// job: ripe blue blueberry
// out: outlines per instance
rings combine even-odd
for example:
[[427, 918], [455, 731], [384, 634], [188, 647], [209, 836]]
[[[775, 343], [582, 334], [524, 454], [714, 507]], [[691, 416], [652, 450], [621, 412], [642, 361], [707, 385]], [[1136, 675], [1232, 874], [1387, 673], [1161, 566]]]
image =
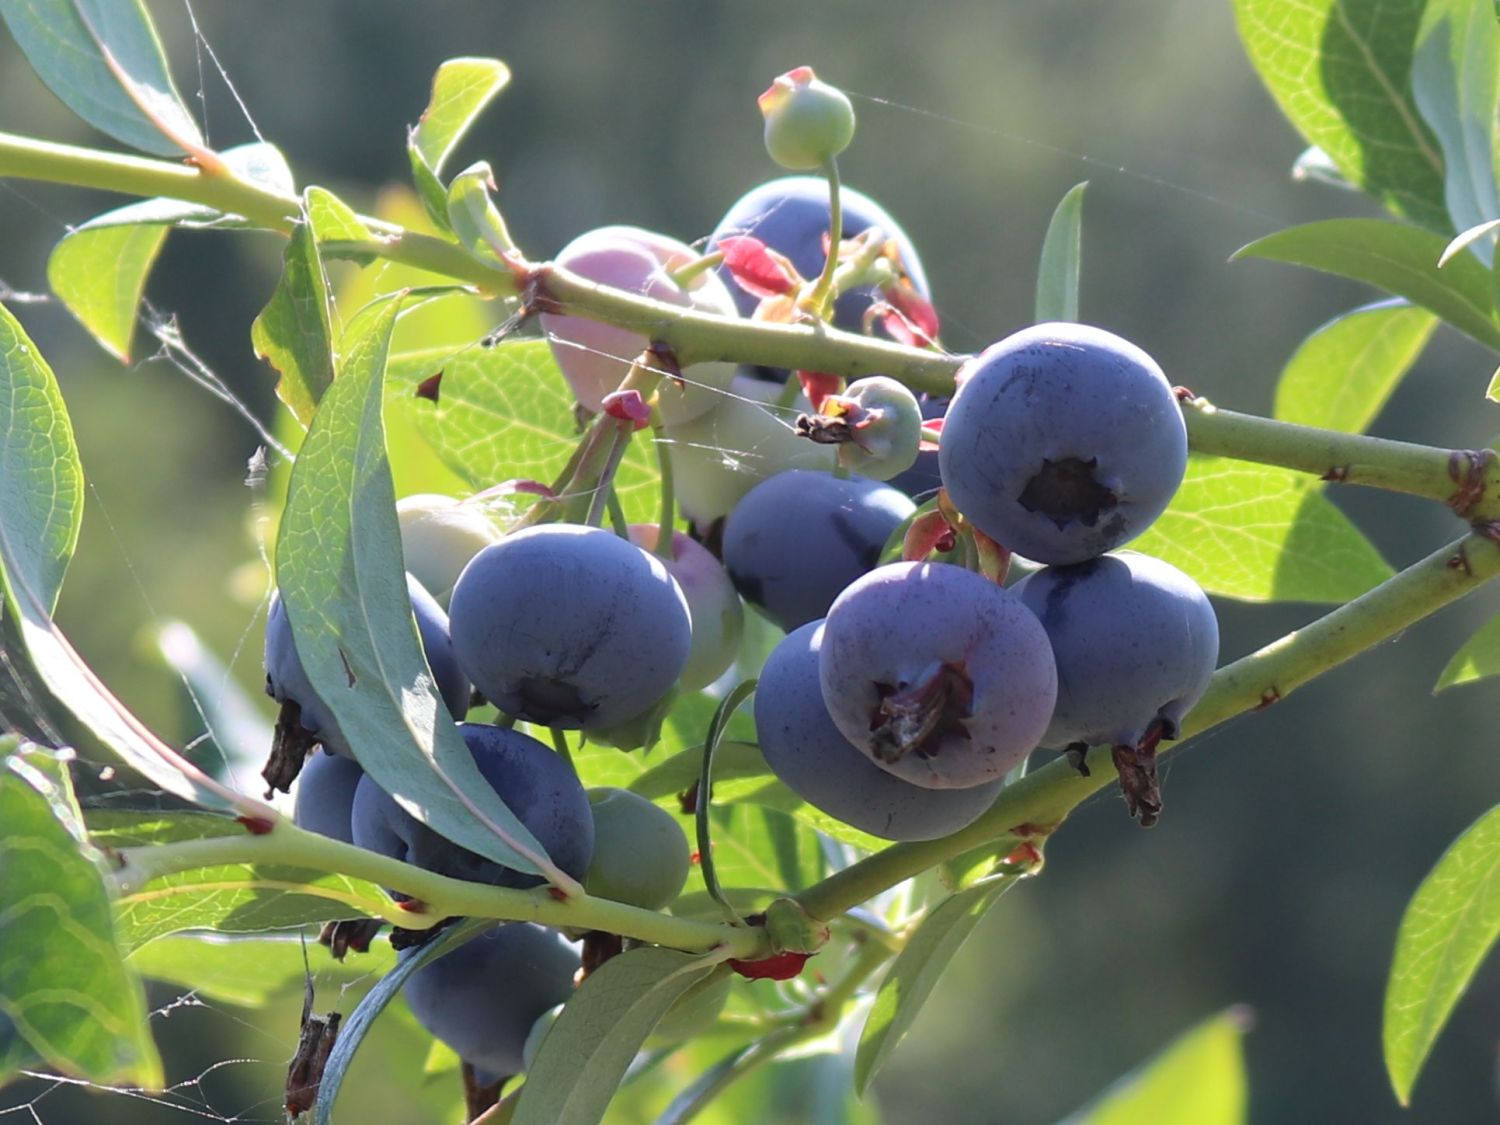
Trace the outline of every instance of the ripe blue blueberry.
[[851, 584], [828, 610], [820, 656], [820, 683], [829, 714], [842, 733], [878, 765], [910, 783], [936, 788], [964, 788], [1001, 778], [1037, 747], [1051, 719], [1057, 690], [1056, 668], [1046, 633], [1033, 613], [1010, 593], [974, 572], [950, 564], [901, 562], [880, 567]]
[[692, 640], [690, 612], [683, 594], [661, 561], [628, 541], [600, 528], [558, 524], [532, 527], [510, 535], [476, 555], [459, 578], [451, 600], [453, 645], [458, 661], [483, 695], [505, 713], [528, 721], [559, 728], [594, 730], [617, 726], [651, 708], [675, 684], [686, 663]]
[[831, 719], [820, 686], [819, 663], [824, 623], [816, 620], [798, 628], [781, 641], [766, 660], [757, 688], [754, 707], [758, 742], [769, 766], [779, 779], [810, 804], [850, 826], [883, 838], [901, 841], [928, 840], [960, 830], [988, 808], [1004, 783], [1002, 779], [962, 789], [935, 789], [914, 785], [881, 768], [845, 737]]
[[606, 787], [589, 790], [595, 830], [594, 856], [584, 879], [585, 890], [590, 894], [650, 910], [660, 910], [680, 895], [690, 872], [691, 852], [684, 832], [670, 814], [646, 798], [624, 789]]
[[722, 553], [726, 568], [740, 594], [786, 631], [823, 617], [842, 590], [857, 578], [874, 568], [887, 538], [916, 508], [910, 498], [888, 485], [858, 477], [839, 478], [826, 473], [794, 470], [778, 474], [753, 487], [736, 505], [725, 524]]
[[[709, 237], [708, 249], [713, 250], [725, 236], [751, 235], [790, 260], [804, 279], [816, 278], [824, 267], [825, 243], [831, 224], [828, 183], [820, 176], [787, 176], [754, 187], [731, 206]], [[888, 211], [865, 194], [846, 186], [841, 189], [842, 231], [847, 240], [874, 226], [896, 244], [902, 266], [918, 293], [930, 298], [929, 286], [914, 244]], [[866, 285], [841, 294], [835, 306], [833, 322], [840, 329], [861, 332], [863, 317], [877, 296], [875, 289]], [[720, 271], [743, 316], [753, 314], [759, 299], [738, 286], [726, 268]], [[789, 372], [781, 368], [758, 367], [750, 369], [759, 379], [784, 383]]]
[[523, 1047], [537, 1017], [570, 998], [580, 961], [578, 953], [554, 931], [527, 923], [500, 924], [416, 970], [404, 985], [404, 996], [421, 1025], [475, 1068], [479, 1085], [490, 1085], [523, 1072]]
[[[265, 644], [266, 692], [279, 702], [300, 707], [300, 725], [330, 752], [357, 759], [330, 710], [315, 693], [293, 645], [292, 632], [279, 594], [273, 594], [268, 615]], [[470, 699], [470, 685], [453, 656], [448, 618], [431, 594], [409, 573], [405, 580], [419, 636], [438, 692], [456, 721], [466, 715]]]
[[1059, 749], [1077, 743], [1137, 746], [1150, 726], [1160, 719], [1165, 738], [1176, 737], [1180, 720], [1204, 692], [1217, 662], [1219, 634], [1216, 616], [1209, 599], [1192, 579], [1166, 562], [1127, 550], [1071, 566], [1042, 568], [1013, 587], [1014, 594], [1037, 615], [1049, 635], [1058, 667], [1058, 701], [1043, 744]]
[[[550, 748], [518, 730], [466, 722], [458, 727], [481, 774], [558, 866], [573, 878], [582, 880], [593, 854], [594, 826], [588, 797], [571, 765]], [[406, 811], [367, 775], [358, 784], [352, 810], [353, 844], [449, 877], [515, 888], [535, 887], [544, 881], [540, 876], [523, 874], [452, 843]]]
[[353, 843], [351, 823], [352, 807], [357, 786], [364, 775], [360, 766], [352, 759], [320, 750], [309, 756], [298, 778], [294, 802], [293, 822], [299, 827], [345, 843]]
[[1164, 511], [1183, 478], [1187, 453], [1186, 429], [1174, 392], [1157, 364], [1140, 348], [1102, 329], [1071, 323], [1046, 323], [1023, 330], [991, 346], [964, 366], [942, 430], [939, 460], [943, 483], [956, 507], [984, 533], [1027, 558], [1047, 564], [1071, 564], [1097, 556], [1139, 535]]

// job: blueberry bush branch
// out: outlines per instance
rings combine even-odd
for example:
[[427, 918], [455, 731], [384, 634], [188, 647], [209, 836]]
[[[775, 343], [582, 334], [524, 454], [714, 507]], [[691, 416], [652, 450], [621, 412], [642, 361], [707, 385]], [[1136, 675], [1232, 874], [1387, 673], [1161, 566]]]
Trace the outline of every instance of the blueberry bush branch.
[[[601, 285], [555, 264], [537, 263], [515, 272], [476, 257], [454, 244], [361, 216], [380, 237], [365, 241], [332, 241], [324, 245], [325, 254], [355, 258], [379, 257], [439, 273], [493, 295], [521, 294], [534, 308], [554, 308], [638, 332], [668, 347], [680, 365], [719, 360], [828, 372], [853, 378], [880, 372], [931, 395], [952, 393], [954, 376], [968, 356], [910, 347], [817, 324], [790, 324], [726, 319]], [[1195, 451], [1305, 471], [1333, 482], [1361, 484], [1463, 505], [1461, 513], [1477, 519], [1500, 514], [1500, 468], [1493, 453], [1448, 450], [1286, 423], [1218, 408], [1199, 397], [1183, 404], [1191, 446]], [[289, 233], [300, 214], [300, 201], [248, 180], [169, 161], [119, 154], [0, 132], [0, 177], [41, 180], [147, 197], [164, 196], [216, 208], [282, 234]]]
[[642, 941], [693, 951], [725, 949], [731, 957], [752, 958], [765, 954], [764, 931], [747, 928], [734, 929], [646, 910], [584, 894], [563, 901], [546, 890], [520, 891], [451, 878], [299, 828], [287, 820], [276, 820], [269, 830], [120, 849], [112, 879], [119, 895], [135, 894], [154, 880], [173, 874], [226, 865], [284, 865], [363, 878], [408, 895], [415, 903], [392, 903], [385, 919], [406, 929], [424, 930], [453, 915], [535, 922], [586, 930], [601, 930]]

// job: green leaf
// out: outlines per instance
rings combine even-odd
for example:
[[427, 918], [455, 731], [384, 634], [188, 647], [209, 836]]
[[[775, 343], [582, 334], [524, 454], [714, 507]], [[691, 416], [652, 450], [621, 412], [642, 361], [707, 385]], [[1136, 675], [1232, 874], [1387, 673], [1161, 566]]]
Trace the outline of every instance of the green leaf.
[[1500, 350], [1500, 327], [1494, 319], [1490, 272], [1472, 255], [1463, 254], [1438, 267], [1449, 239], [1417, 228], [1369, 219], [1336, 219], [1289, 228], [1252, 243], [1236, 252], [1235, 257], [1255, 257], [1294, 263], [1368, 283], [1430, 310], [1455, 327], [1492, 349]]
[[150, 1035], [143, 989], [123, 961], [115, 941], [109, 899], [94, 849], [71, 832], [56, 812], [71, 803], [71, 792], [58, 793], [59, 782], [20, 753], [11, 753], [0, 773], [0, 823], [6, 827], [0, 846], [0, 1016], [50, 1068], [97, 1083], [132, 1082], [153, 1090], [163, 1087], [162, 1064]]
[[1038, 277], [1035, 319], [1037, 323], [1053, 321], [1077, 321], [1079, 313], [1079, 293], [1081, 258], [1081, 214], [1084, 192], [1087, 186], [1085, 182], [1075, 186], [1065, 194], [1055, 210], [1044, 238]]
[[365, 880], [287, 864], [241, 864], [198, 868], [152, 879], [140, 888], [123, 894], [116, 902], [121, 944], [130, 951], [163, 937], [188, 930], [210, 930], [230, 934], [256, 934], [328, 921], [385, 916], [391, 912], [391, 901], [381, 888]]
[[1231, 1009], [1184, 1033], [1144, 1067], [1121, 1080], [1089, 1108], [1069, 1117], [1064, 1125], [1242, 1125], [1247, 1119], [1247, 1084], [1241, 1043], [1249, 1021], [1244, 1009]]
[[1250, 601], [1298, 601], [1339, 603], [1350, 600], [1390, 577], [1393, 572], [1363, 535], [1307, 476], [1285, 469], [1202, 455], [1191, 455], [1186, 476], [1169, 509], [1130, 548], [1161, 558], [1180, 568], [1210, 593]]
[[1500, 936], [1500, 809], [1499, 805], [1480, 818], [1451, 845], [1419, 887], [1401, 921], [1384, 1003], [1383, 1042], [1385, 1061], [1398, 1100], [1405, 1106], [1435, 1041], [1480, 964]]
[[1486, 391], [1486, 399], [1492, 402], [1500, 403], [1500, 368], [1496, 372], [1492, 377]]
[[177, 985], [211, 1001], [259, 1009], [274, 999], [301, 989], [309, 968], [321, 982], [349, 983], [390, 971], [397, 957], [387, 941], [375, 941], [368, 950], [338, 962], [325, 947], [305, 939], [305, 935], [282, 935], [271, 937], [234, 937], [215, 933], [162, 937], [132, 952], [127, 964], [141, 976]]
[[1434, 689], [1438, 692], [1450, 687], [1500, 674], [1500, 615], [1489, 621], [1465, 643], [1444, 668]]
[[511, 76], [509, 68], [499, 60], [487, 58], [454, 58], [441, 64], [434, 76], [429, 104], [408, 139], [408, 154], [418, 192], [432, 220], [443, 230], [449, 229], [446, 194], [439, 177], [446, 160], [485, 107], [508, 83]]
[[[455, 354], [448, 351], [410, 353], [393, 357], [388, 378], [393, 409], [414, 417], [420, 431], [442, 460], [477, 491], [518, 477], [551, 483], [566, 464], [579, 439], [573, 412], [574, 402], [544, 340], [517, 340], [486, 349], [470, 347]], [[659, 517], [659, 474], [646, 430], [629, 444], [615, 478], [616, 489], [629, 520], [649, 523]], [[440, 396], [436, 403], [415, 396], [417, 383], [441, 370]]]
[[216, 764], [235, 781], [236, 787], [247, 792], [255, 791], [274, 729], [225, 665], [203, 642], [191, 627], [182, 621], [165, 620], [154, 627], [156, 649], [190, 695], [194, 709], [212, 743], [206, 754], [200, 749], [198, 759]]
[[1434, 315], [1398, 299], [1361, 307], [1333, 319], [1307, 337], [1282, 371], [1276, 390], [1274, 416], [1282, 421], [1360, 434], [1368, 427], [1423, 349], [1437, 323]]
[[[1464, 231], [1500, 215], [1500, 194], [1496, 187], [1493, 137], [1497, 99], [1500, 95], [1500, 27], [1492, 3], [1481, 0], [1427, 0], [1411, 69], [1411, 90], [1423, 119], [1440, 141], [1445, 169], [1445, 202], [1454, 230]], [[1493, 259], [1493, 245], [1487, 241], [1473, 247], [1476, 255], [1487, 266]]]
[[515, 247], [502, 216], [489, 193], [496, 187], [492, 171], [487, 162], [477, 162], [455, 177], [448, 189], [446, 206], [449, 226], [461, 244], [476, 256], [492, 262], [503, 262], [506, 256], [514, 252]]
[[412, 134], [412, 144], [433, 172], [439, 173], [450, 154], [486, 106], [510, 82], [510, 69], [501, 60], [479, 57], [461, 57], [444, 61], [434, 75], [429, 103]]
[[518, 871], [543, 874], [554, 883], [569, 881], [484, 779], [436, 692], [415, 628], [405, 584], [391, 475], [384, 451], [382, 378], [399, 300], [384, 300], [353, 321], [341, 343], [338, 375], [323, 398], [293, 468], [277, 543], [277, 580], [298, 654], [313, 688], [329, 707], [369, 776], [409, 811], [451, 841]]
[[242, 834], [246, 828], [235, 818], [217, 813], [183, 810], [166, 812], [156, 809], [146, 810], [91, 807], [83, 812], [90, 840], [98, 847], [115, 849]]
[[467, 919], [451, 926], [420, 947], [399, 958], [395, 966], [366, 995], [341, 1027], [323, 1074], [314, 1109], [314, 1125], [333, 1125], [332, 1110], [355, 1054], [377, 1018], [416, 970], [495, 924], [492, 920]]
[[142, 0], [0, 0], [0, 16], [40, 78], [68, 107], [93, 126], [132, 147], [161, 156], [179, 156], [184, 150], [163, 128], [182, 140], [201, 146], [201, 134], [172, 82], [160, 41]]
[[854, 1071], [855, 1088], [862, 1096], [873, 1076], [910, 1027], [950, 961], [988, 911], [1018, 880], [1016, 876], [998, 876], [994, 880], [981, 882], [944, 900], [919, 924], [885, 974], [868, 1016], [857, 1048]]
[[271, 298], [252, 324], [251, 337], [254, 354], [281, 373], [275, 391], [304, 427], [309, 426], [319, 400], [333, 378], [331, 298], [328, 281], [318, 249], [316, 231], [308, 215], [308, 200], [304, 197], [303, 220], [296, 224], [283, 254], [283, 271]]
[[657, 947], [642, 947], [614, 957], [590, 974], [548, 1031], [533, 1062], [514, 1115], [513, 1125], [586, 1125], [603, 1120], [607, 1107], [632, 1060], [663, 1015], [683, 994], [713, 971], [715, 959]]
[[808, 887], [823, 877], [826, 869], [825, 858], [816, 838], [787, 813], [746, 803], [714, 807], [712, 811], [712, 835], [716, 873], [725, 890], [737, 888], [773, 888], [783, 891], [797, 891]]
[[169, 228], [164, 225], [119, 225], [93, 229], [82, 228], [64, 237], [53, 249], [47, 264], [48, 283], [55, 295], [105, 349], [123, 363], [130, 363], [130, 347], [146, 279], [159, 253]]
[[1413, 49], [1426, 0], [1303, 0], [1291, 5], [1282, 0], [1234, 0], [1240, 36], [1252, 64], [1284, 113], [1307, 141], [1323, 150], [1342, 174], [1394, 212], [1435, 230], [1449, 230], [1444, 200], [1443, 161], [1436, 143], [1423, 125], [1409, 91]]
[[[127, 364], [130, 360], [130, 345], [145, 284], [169, 228], [207, 229], [247, 226], [244, 220], [201, 205], [160, 197], [127, 205], [99, 215], [69, 232], [55, 247], [48, 261], [48, 280], [56, 296], [106, 350]], [[273, 145], [258, 142], [224, 150], [222, 159], [235, 173], [277, 191], [290, 192], [293, 178], [283, 155]]]
[[52, 372], [10, 312], [0, 305], [0, 575], [7, 603], [31, 664], [50, 692], [108, 747], [157, 786], [179, 796], [217, 807], [232, 806], [238, 798], [157, 739], [95, 676], [53, 622], [51, 614], [78, 535], [83, 503], [83, 475], [67, 412]]

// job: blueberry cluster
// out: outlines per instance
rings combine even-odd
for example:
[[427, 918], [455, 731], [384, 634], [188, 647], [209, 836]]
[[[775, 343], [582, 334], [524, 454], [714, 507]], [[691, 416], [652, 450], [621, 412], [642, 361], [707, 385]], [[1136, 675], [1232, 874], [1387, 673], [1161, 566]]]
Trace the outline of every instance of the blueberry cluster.
[[[786, 633], [761, 668], [753, 718], [767, 767], [802, 799], [856, 829], [891, 840], [925, 840], [958, 831], [987, 809], [1011, 772], [1038, 747], [1072, 751], [1081, 769], [1089, 745], [1111, 745], [1130, 807], [1148, 824], [1159, 810], [1152, 755], [1204, 690], [1218, 653], [1215, 615], [1199, 587], [1165, 562], [1114, 549], [1141, 533], [1168, 505], [1186, 467], [1185, 427], [1172, 388], [1146, 353], [1108, 332], [1077, 324], [1040, 324], [1002, 340], [962, 367], [952, 400], [920, 400], [899, 382], [875, 374], [858, 380], [716, 363], [653, 371], [650, 338], [549, 308], [541, 317], [556, 361], [583, 413], [611, 413], [622, 395], [635, 394], [672, 460], [678, 505], [695, 535], [642, 524], [618, 530], [545, 520], [504, 534], [471, 506], [441, 496], [408, 497], [397, 506], [412, 612], [435, 684], [482, 776], [563, 871], [593, 894], [657, 911], [678, 898], [692, 863], [679, 823], [652, 802], [618, 788], [586, 791], [566, 757], [514, 726], [466, 722], [471, 702], [488, 701], [508, 719], [634, 749], [678, 694], [710, 688], [732, 670], [755, 675], [740, 653], [746, 604]], [[809, 319], [934, 345], [937, 328], [921, 263], [909, 238], [873, 200], [845, 190], [841, 241], [831, 239], [828, 186], [821, 178], [787, 177], [755, 188], [730, 209], [701, 252], [661, 234], [619, 225], [585, 233], [563, 250], [557, 262], [588, 279], [711, 316]], [[454, 845], [372, 781], [304, 673], [280, 599], [273, 600], [266, 640], [267, 689], [282, 705], [276, 785], [300, 774], [295, 816], [301, 826], [446, 876], [524, 890], [543, 881]], [[459, 1053], [482, 1084], [516, 1075], [579, 971], [580, 957], [561, 936], [532, 925], [505, 924], [420, 968], [407, 992], [418, 1019]], [[1011, 553], [1039, 565], [1010, 589], [1002, 581]], [[810, 99], [810, 121], [830, 108], [805, 82], [775, 96]], [[681, 1018], [723, 1005], [718, 980]], [[839, 279], [821, 304], [811, 276]]]

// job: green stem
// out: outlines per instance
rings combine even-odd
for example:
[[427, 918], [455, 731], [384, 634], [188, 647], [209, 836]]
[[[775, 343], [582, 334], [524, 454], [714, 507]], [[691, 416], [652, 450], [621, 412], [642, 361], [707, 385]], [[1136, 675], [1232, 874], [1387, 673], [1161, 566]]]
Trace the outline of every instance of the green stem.
[[631, 439], [633, 431], [633, 422], [611, 419], [614, 423], [603, 467], [597, 479], [592, 484], [592, 494], [584, 524], [593, 527], [602, 526], [603, 515], [610, 497], [613, 493], [613, 480]]
[[[1360, 597], [1255, 652], [1217, 670], [1205, 694], [1183, 722], [1183, 737], [1199, 734], [1239, 714], [1268, 706], [1317, 676], [1397, 634], [1433, 612], [1461, 598], [1500, 573], [1500, 547], [1488, 528], [1477, 530], [1441, 548]], [[1091, 775], [1085, 778], [1060, 758], [1006, 788], [991, 808], [967, 828], [938, 840], [894, 845], [844, 869], [794, 897], [813, 918], [828, 920], [913, 876], [1025, 825], [1049, 832], [1086, 798], [1113, 783], [1116, 776], [1108, 747], [1096, 747], [1087, 758]]]
[[[243, 218], [266, 229], [288, 234], [301, 216], [301, 201], [296, 196], [283, 194], [256, 182], [188, 164], [116, 153], [0, 132], [0, 177], [60, 183], [143, 197], [162, 196], [202, 205]], [[515, 277], [507, 268], [479, 261], [458, 245], [409, 232], [381, 220], [361, 215], [360, 221], [380, 237], [357, 247], [363, 251], [475, 284], [488, 294], [507, 295], [517, 292]], [[330, 244], [330, 252], [338, 253], [339, 244]]]
[[[1363, 485], [1430, 498], [1458, 507], [1462, 506], [1461, 488], [1475, 473], [1487, 496], [1500, 496], [1500, 458], [1489, 450], [1468, 453], [1284, 422], [1217, 408], [1205, 399], [1197, 398], [1182, 404], [1191, 447], [1197, 452], [1274, 465], [1304, 471], [1334, 482]], [[1462, 511], [1476, 518], [1488, 518], [1495, 514], [1476, 503]]]
[[276, 865], [348, 875], [400, 891], [425, 904], [425, 913], [412, 913], [393, 905], [386, 917], [409, 929], [425, 929], [448, 916], [464, 916], [535, 922], [581, 930], [601, 930], [641, 941], [692, 951], [727, 948], [731, 957], [753, 959], [768, 954], [764, 931], [758, 928], [736, 928], [679, 918], [583, 894], [567, 900], [555, 899], [545, 887], [530, 891], [513, 890], [449, 878], [296, 827], [288, 820], [279, 820], [267, 834], [239, 834], [121, 849], [122, 866], [112, 875], [119, 895], [139, 892], [153, 880], [181, 872], [228, 865]]
[[840, 244], [842, 240], [842, 208], [840, 180], [836, 158], [830, 157], [823, 170], [829, 185], [830, 217], [829, 245], [822, 271], [810, 294], [805, 299], [805, 305], [819, 318], [825, 318], [830, 295], [833, 291], [834, 276], [837, 269]]
[[[714, 360], [826, 372], [851, 378], [884, 373], [918, 390], [945, 396], [953, 392], [953, 376], [965, 357], [928, 352], [818, 324], [790, 324], [721, 317], [688, 308], [671, 305], [595, 283], [553, 263], [535, 266], [535, 283], [539, 291], [562, 306], [566, 312], [608, 322], [662, 342], [673, 350], [681, 367]], [[367, 251], [379, 254], [379, 244], [371, 243]]]
[[661, 502], [655, 550], [657, 556], [667, 562], [675, 561], [675, 546], [674, 542], [676, 515], [674, 472], [665, 429], [657, 422], [653, 422], [653, 440], [660, 480], [660, 496]]
[[564, 731], [554, 728], [549, 728], [554, 751], [571, 766], [573, 765], [573, 757]]
[[733, 714], [755, 691], [757, 680], [751, 679], [737, 684], [720, 702], [710, 723], [705, 739], [696, 801], [695, 824], [701, 874], [707, 892], [720, 906], [728, 923], [736, 927], [746, 925], [724, 892], [718, 880], [713, 851], [710, 814], [712, 797], [712, 770], [714, 755]]

